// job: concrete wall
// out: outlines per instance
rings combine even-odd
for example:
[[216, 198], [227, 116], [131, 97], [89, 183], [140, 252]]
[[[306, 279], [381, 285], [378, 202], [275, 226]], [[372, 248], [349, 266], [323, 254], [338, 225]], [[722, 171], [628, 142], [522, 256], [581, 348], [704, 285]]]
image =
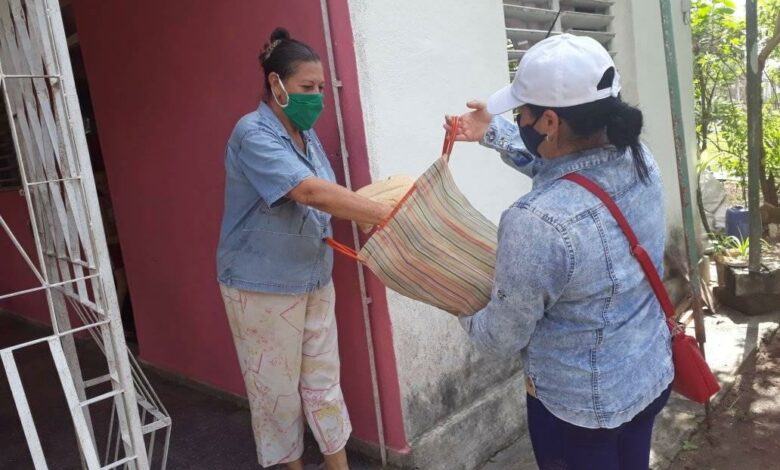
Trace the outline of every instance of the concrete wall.
[[[677, 250], [681, 245], [682, 215], [673, 134], [660, 10], [659, 3], [641, 0], [615, 2], [613, 9], [616, 38], [613, 42], [613, 48], [617, 53], [615, 60], [622, 77], [624, 100], [639, 106], [644, 113], [646, 125], [644, 139], [653, 152], [662, 172], [665, 186], [665, 199], [670, 246]], [[688, 152], [689, 171], [692, 182], [695, 182], [696, 145], [693, 94], [693, 56], [690, 28], [682, 22], [682, 1], [673, 0], [675, 40], [682, 100], [684, 131]]]
[[[688, 295], [690, 289], [685, 280], [687, 273], [687, 260], [674, 141], [660, 9], [658, 2], [633, 1], [616, 2], [613, 9], [616, 38], [613, 49], [617, 52], [616, 61], [623, 78], [623, 93], [626, 100], [639, 106], [644, 113], [646, 125], [644, 139], [653, 152], [663, 175], [668, 237], [665, 261], [666, 273], [665, 283], [673, 301], [678, 302]], [[683, 22], [682, 1], [673, 0], [673, 22], [683, 116], [684, 134], [687, 149], [690, 190], [697, 240], [701, 240], [703, 232], [695, 199], [696, 177], [695, 167], [697, 154], [696, 147], [693, 87], [693, 56], [690, 27]]]
[[[466, 100], [485, 97], [509, 81], [501, 0], [451, 0], [378, 2], [371, 0], [349, 0], [354, 31], [364, 117], [372, 176], [379, 179], [396, 174], [420, 175], [439, 155], [443, 136], [443, 114], [464, 112]], [[455, 318], [434, 309], [388, 291], [406, 432], [412, 448], [412, 463], [422, 468], [438, 468], [435, 461], [441, 460], [447, 468], [470, 468], [512, 438], [519, 437], [523, 423], [522, 401], [524, 394], [519, 382], [517, 363], [498, 363], [477, 353], [470, 345]], [[530, 189], [530, 180], [502, 164], [497, 154], [474, 143], [456, 144], [452, 164], [457, 183], [474, 205], [496, 222], [505, 208]]]

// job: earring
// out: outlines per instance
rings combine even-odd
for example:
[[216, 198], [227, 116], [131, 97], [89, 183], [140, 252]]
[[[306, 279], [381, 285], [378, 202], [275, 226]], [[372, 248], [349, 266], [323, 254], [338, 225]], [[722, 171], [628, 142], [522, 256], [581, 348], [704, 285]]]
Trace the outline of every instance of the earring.
[[545, 139], [547, 142], [551, 142], [550, 136], [548, 133], [545, 137]]

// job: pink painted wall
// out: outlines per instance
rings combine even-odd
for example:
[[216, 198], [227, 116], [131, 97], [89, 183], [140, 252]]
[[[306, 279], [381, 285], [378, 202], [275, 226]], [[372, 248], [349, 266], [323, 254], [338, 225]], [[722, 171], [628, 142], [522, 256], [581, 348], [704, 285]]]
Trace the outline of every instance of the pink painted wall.
[[[274, 26], [285, 25], [295, 37], [310, 43], [326, 61], [319, 2], [292, 0], [281, 2], [191, 0], [187, 2], [74, 0], [77, 26], [89, 81], [133, 305], [142, 359], [156, 366], [233, 393], [243, 394], [242, 380], [216, 282], [215, 253], [222, 210], [224, 182], [223, 158], [225, 142], [237, 118], [257, 107], [263, 85], [256, 57]], [[376, 427], [355, 264], [339, 258], [336, 268], [337, 307], [342, 363], [342, 383], [357, 438], [376, 442]], [[346, 0], [332, 1], [338, 63], [345, 83], [344, 108], [356, 187], [369, 182], [351, 33]], [[386, 437], [390, 446], [400, 451], [406, 448], [395, 365], [384, 288], [372, 279], [370, 287]], [[333, 98], [328, 92], [327, 110], [316, 128], [338, 174], [342, 177]], [[336, 224], [337, 239], [349, 240], [347, 224]]]
[[[371, 182], [360, 96], [353, 34], [350, 22], [348, 0], [329, 0], [331, 30], [336, 68], [343, 86], [341, 90], [341, 104], [348, 150], [351, 180], [354, 188], [359, 188]], [[400, 403], [400, 388], [398, 380], [385, 286], [364, 267], [367, 284], [367, 295], [373, 299], [369, 306], [373, 330], [373, 337], [385, 436], [388, 446], [398, 451], [408, 452]], [[358, 279], [355, 263], [337, 255], [335, 269], [338, 297], [349, 302], [344, 311], [353, 312], [349, 318], [349, 324], [345, 321], [339, 324], [340, 331], [348, 330], [362, 338], [365, 334], [362, 319], [357, 316], [363, 312], [359, 297], [355, 295]], [[366, 397], [371, 396], [370, 381], [356, 374], [344, 374], [345, 394]], [[346, 223], [337, 223], [335, 229], [337, 238], [351, 244], [351, 226]], [[350, 406], [351, 415], [357, 412], [373, 415], [373, 401], [363, 398], [359, 409]], [[333, 142], [334, 152], [331, 160], [342, 182], [343, 178], [340, 150]], [[359, 352], [364, 371], [368, 369], [368, 353], [365, 343], [361, 340]], [[371, 428], [366, 435], [376, 436], [376, 428]], [[320, 56], [326, 58], [325, 50]]]

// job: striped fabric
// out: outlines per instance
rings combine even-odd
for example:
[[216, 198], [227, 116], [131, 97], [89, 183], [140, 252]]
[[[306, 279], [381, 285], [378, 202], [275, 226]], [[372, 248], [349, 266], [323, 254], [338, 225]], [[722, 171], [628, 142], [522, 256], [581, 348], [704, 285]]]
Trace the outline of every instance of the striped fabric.
[[448, 166], [448, 151], [432, 165], [418, 180], [388, 221], [377, 229], [358, 254], [358, 259], [368, 266], [388, 287], [405, 296], [435, 306], [452, 313], [471, 314], [483, 308], [490, 299], [495, 267], [497, 235], [497, 227], [471, 205], [457, 187]]

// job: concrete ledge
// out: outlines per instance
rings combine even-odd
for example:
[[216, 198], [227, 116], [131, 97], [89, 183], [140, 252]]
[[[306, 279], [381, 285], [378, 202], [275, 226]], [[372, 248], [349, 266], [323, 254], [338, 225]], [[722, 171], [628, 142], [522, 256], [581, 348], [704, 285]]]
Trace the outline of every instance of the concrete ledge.
[[407, 468], [416, 468], [430, 470], [470, 470], [478, 467], [497, 452], [508, 445], [525, 431], [526, 424], [525, 407], [525, 393], [521, 371], [503, 382], [498, 384], [489, 392], [466, 408], [452, 415], [410, 443], [412, 451], [407, 455], [395, 454], [390, 456], [392, 464]]
[[714, 294], [721, 303], [749, 315], [764, 314], [776, 310], [780, 304], [780, 269], [755, 273], [751, 272], [745, 267], [730, 266], [721, 264], [719, 268], [719, 281], [722, 285], [714, 289]]

